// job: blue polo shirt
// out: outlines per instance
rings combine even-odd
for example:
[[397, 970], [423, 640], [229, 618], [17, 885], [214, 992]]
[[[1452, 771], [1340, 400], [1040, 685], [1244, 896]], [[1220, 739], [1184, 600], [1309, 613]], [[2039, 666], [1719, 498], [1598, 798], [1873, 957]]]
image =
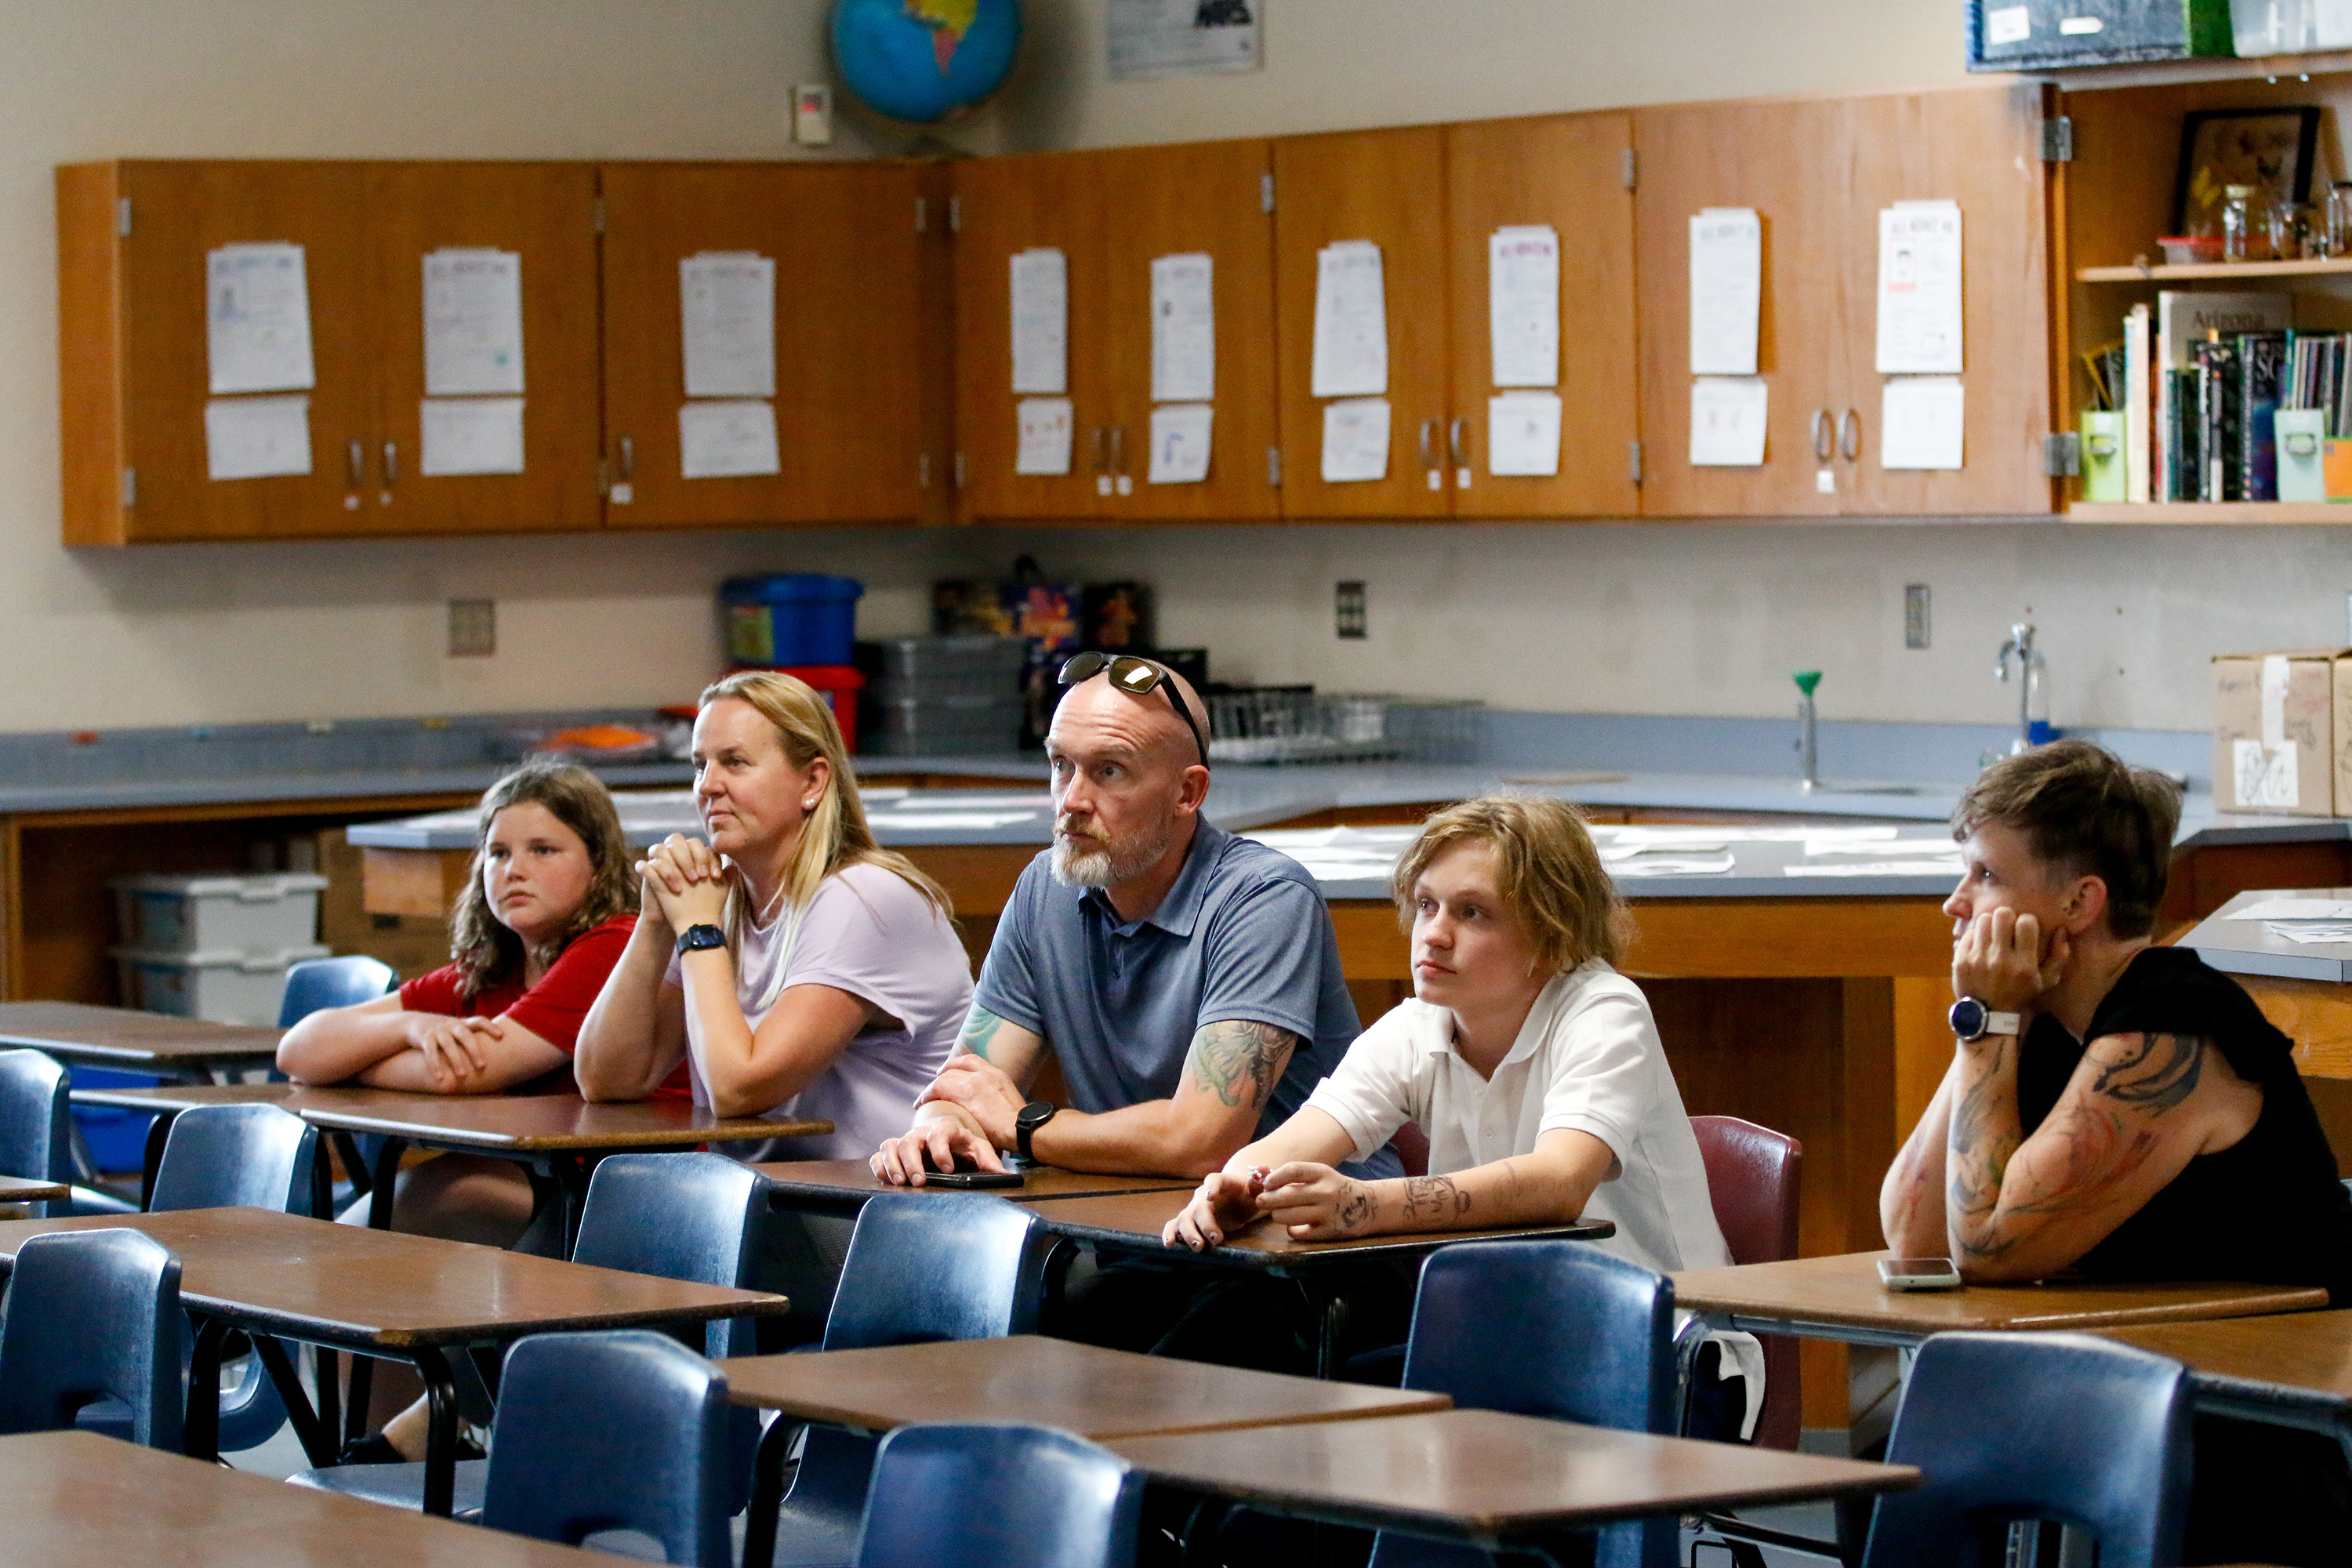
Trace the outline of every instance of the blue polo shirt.
[[[1138, 921], [1123, 922], [1102, 890], [1072, 889], [1053, 879], [1049, 849], [1025, 867], [1001, 916], [975, 991], [974, 1005], [1045, 1038], [1055, 1052], [1074, 1108], [1095, 1114], [1175, 1095], [1192, 1036], [1202, 1025], [1236, 1020], [1268, 1024], [1301, 1037], [1259, 1121], [1261, 1137], [1298, 1110], [1317, 1083], [1333, 1071], [1360, 1031], [1327, 906], [1309, 872], [1287, 856], [1199, 821], [1177, 881], [1157, 909]], [[1378, 1177], [1402, 1173], [1393, 1152], [1384, 1149], [1369, 1161], [1346, 1167], [1351, 1174]]]

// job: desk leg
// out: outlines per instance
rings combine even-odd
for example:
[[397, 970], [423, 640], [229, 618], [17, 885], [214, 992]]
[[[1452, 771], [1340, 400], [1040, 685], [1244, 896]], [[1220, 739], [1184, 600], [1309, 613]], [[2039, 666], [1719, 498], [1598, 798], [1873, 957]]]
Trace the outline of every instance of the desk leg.
[[[339, 1356], [335, 1352], [323, 1346], [314, 1347], [315, 1409], [322, 1427], [340, 1446], [343, 1423]], [[362, 1358], [353, 1355], [354, 1364]]]
[[355, 1352], [351, 1356], [352, 1364], [347, 1386], [344, 1430], [346, 1442], [355, 1440], [365, 1435], [372, 1394], [373, 1357]]
[[398, 1170], [407, 1144], [402, 1138], [386, 1137], [377, 1157], [370, 1193], [369, 1226], [380, 1230], [391, 1230], [392, 1226]]
[[187, 1388], [188, 1402], [184, 1426], [184, 1451], [188, 1457], [210, 1462], [218, 1458], [219, 1404], [219, 1374], [222, 1343], [230, 1331], [227, 1322], [209, 1316], [191, 1314], [195, 1325]]
[[1323, 1381], [1336, 1381], [1343, 1368], [1342, 1352], [1349, 1317], [1349, 1305], [1342, 1295], [1321, 1285], [1310, 1271], [1302, 1271], [1295, 1279], [1306, 1294], [1317, 1321], [1318, 1342], [1315, 1376]]
[[746, 1518], [746, 1531], [741, 1568], [772, 1568], [781, 1507], [784, 1493], [782, 1473], [794, 1435], [802, 1425], [779, 1413], [762, 1436], [757, 1450], [754, 1482]]
[[453, 1371], [441, 1351], [434, 1346], [417, 1346], [413, 1358], [425, 1386], [428, 1407], [428, 1433], [422, 1512], [447, 1518], [453, 1510], [457, 1420], [457, 1397]]
[[1217, 1568], [1222, 1561], [1215, 1548], [1225, 1524], [1238, 1505], [1213, 1495], [1202, 1496], [1181, 1527], [1180, 1541], [1181, 1568]]
[[595, 1162], [592, 1156], [556, 1156], [553, 1175], [561, 1185], [563, 1205], [562, 1258], [569, 1260], [576, 1248], [580, 1225]]
[[323, 1468], [334, 1464], [338, 1451], [333, 1426], [314, 1408], [300, 1384], [299, 1377], [283, 1342], [268, 1336], [255, 1334], [250, 1341], [278, 1393], [305, 1452], [313, 1466]]

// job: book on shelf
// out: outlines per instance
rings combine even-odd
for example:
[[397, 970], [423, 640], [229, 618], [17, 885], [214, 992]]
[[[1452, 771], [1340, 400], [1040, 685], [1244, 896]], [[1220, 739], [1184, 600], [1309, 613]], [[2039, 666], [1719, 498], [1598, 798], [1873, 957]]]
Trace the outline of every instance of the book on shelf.
[[2173, 399], [2185, 388], [2193, 398], [2199, 392], [2195, 355], [2217, 335], [2287, 331], [2293, 327], [2294, 296], [2278, 292], [2165, 290], [2158, 292], [2155, 323], [2159, 345], [2155, 359], [2165, 373], [2155, 384], [2158, 406], [2154, 427], [2165, 448], [2153, 471], [2161, 501], [2203, 500], [2209, 489], [2237, 489], [2239, 475], [2215, 472], [2222, 455], [2206, 445], [2205, 405], [2200, 402], [2184, 410], [2173, 407]]
[[2236, 499], [2250, 501], [2278, 500], [2274, 416], [2281, 405], [2279, 392], [2290, 332], [2254, 332], [2239, 334], [2235, 340], [2235, 370], [2239, 383], [2235, 400], [2240, 416], [2240, 439], [2237, 453], [2238, 479]]
[[2147, 502], [2150, 498], [2150, 438], [2152, 391], [2150, 380], [2151, 314], [2147, 303], [2136, 304], [2126, 319], [2123, 374], [2119, 393], [2125, 418], [2125, 493], [2127, 502]]

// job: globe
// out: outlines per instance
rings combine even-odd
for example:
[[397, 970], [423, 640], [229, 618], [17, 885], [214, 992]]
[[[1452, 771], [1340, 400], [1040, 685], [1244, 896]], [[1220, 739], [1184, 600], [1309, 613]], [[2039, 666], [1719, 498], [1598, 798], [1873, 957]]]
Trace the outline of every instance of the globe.
[[835, 0], [830, 31], [835, 65], [845, 87], [867, 109], [896, 121], [929, 125], [953, 119], [980, 105], [1003, 84], [1013, 63], [1023, 30], [1018, 0]]

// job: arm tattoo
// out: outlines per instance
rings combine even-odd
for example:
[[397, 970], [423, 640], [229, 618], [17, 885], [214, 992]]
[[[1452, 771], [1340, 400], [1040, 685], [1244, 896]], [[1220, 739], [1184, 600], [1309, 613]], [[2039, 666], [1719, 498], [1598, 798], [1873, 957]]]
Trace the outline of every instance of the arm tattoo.
[[958, 1044], [964, 1050], [985, 1060], [989, 1058], [988, 1047], [1004, 1020], [976, 1003], [972, 1006], [959, 1037]]
[[1351, 1233], [1360, 1229], [1372, 1216], [1375, 1203], [1364, 1184], [1349, 1182], [1348, 1194], [1343, 1199], [1339, 1212], [1338, 1222], [1342, 1231]]
[[1213, 1093], [1227, 1107], [1265, 1105], [1299, 1037], [1272, 1026], [1250, 1020], [1231, 1020], [1204, 1025], [1193, 1036], [1186, 1063], [1192, 1081]]
[[1403, 1214], [1407, 1221], [1430, 1221], [1454, 1218], [1467, 1214], [1472, 1205], [1471, 1194], [1459, 1190], [1450, 1176], [1407, 1177], [1404, 1189]]
[[2137, 1044], [2122, 1061], [2101, 1068], [2093, 1090], [2155, 1116], [2183, 1103], [2196, 1089], [2201, 1075], [2207, 1042], [2200, 1037], [2165, 1034], [2144, 1034], [2137, 1037]]

